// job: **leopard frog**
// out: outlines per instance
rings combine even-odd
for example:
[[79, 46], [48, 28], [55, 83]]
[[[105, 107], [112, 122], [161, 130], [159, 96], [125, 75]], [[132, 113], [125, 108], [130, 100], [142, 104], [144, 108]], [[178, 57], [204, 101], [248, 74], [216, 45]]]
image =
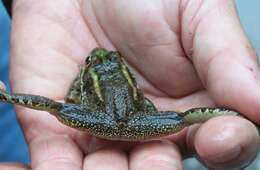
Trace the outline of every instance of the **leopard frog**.
[[58, 102], [42, 96], [27, 94], [9, 94], [1, 89], [0, 94], [0, 102], [7, 102], [38, 110], [46, 111], [57, 117], [59, 121], [66, 125], [86, 132], [97, 137], [113, 140], [122, 140], [131, 141], [152, 139], [172, 134], [179, 131], [185, 127], [191, 124], [205, 121], [212, 117], [229, 114], [232, 115], [237, 115], [238, 113], [230, 110], [217, 108], [194, 108], [185, 112], [167, 111], [158, 111], [152, 102], [144, 96], [142, 92], [138, 87], [135, 79], [124, 62], [122, 57], [118, 51], [109, 51], [103, 48], [96, 48], [90, 53], [81, 69], [79, 74], [74, 81], [68, 91], [65, 102]]

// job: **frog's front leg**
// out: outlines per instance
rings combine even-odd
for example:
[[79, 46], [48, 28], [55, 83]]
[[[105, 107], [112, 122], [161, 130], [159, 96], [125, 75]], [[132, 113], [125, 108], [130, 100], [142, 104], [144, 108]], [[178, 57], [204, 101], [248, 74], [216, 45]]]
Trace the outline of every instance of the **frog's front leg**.
[[158, 112], [158, 111], [154, 105], [148, 98], [144, 97], [144, 111], [147, 113], [151, 113]]
[[29, 108], [35, 109], [38, 110], [47, 111], [52, 113], [56, 112], [61, 108], [63, 104], [47, 98], [42, 96], [35, 95], [21, 94], [13, 94], [11, 95], [6, 92], [2, 90], [0, 90], [0, 102], [5, 102], [23, 106]]
[[81, 88], [80, 83], [81, 85], [80, 76], [79, 74], [74, 80], [70, 87], [66, 96], [66, 100], [64, 100], [68, 103], [73, 103], [77, 104], [81, 103]]

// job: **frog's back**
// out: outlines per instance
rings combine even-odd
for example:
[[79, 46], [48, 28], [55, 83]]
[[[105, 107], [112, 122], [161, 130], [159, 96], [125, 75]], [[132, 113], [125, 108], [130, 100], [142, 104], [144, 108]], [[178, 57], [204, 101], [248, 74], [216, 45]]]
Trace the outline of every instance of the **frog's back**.
[[97, 111], [101, 111], [107, 114], [110, 114], [115, 121], [119, 123], [127, 122], [129, 116], [136, 113], [140, 111], [144, 111], [144, 99], [143, 95], [140, 90], [138, 90], [135, 80], [125, 64], [124, 63], [119, 53], [117, 52], [110, 52], [104, 57], [96, 58], [89, 66], [85, 68], [81, 77], [83, 84], [82, 93], [82, 104], [84, 107], [93, 108]]
[[120, 123], [124, 122], [126, 123], [129, 116], [143, 110], [144, 101], [142, 93], [137, 89], [136, 82], [131, 74], [127, 68], [122, 62], [109, 62], [99, 66], [104, 68], [98, 68], [98, 75], [100, 75], [99, 82], [100, 90], [101, 94], [105, 107], [105, 112], [108, 114], [112, 114], [115, 120]]

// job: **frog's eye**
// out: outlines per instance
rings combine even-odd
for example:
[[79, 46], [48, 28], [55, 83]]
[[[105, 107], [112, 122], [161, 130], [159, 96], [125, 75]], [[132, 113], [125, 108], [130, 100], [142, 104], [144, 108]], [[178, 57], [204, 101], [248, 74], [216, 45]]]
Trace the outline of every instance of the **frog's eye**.
[[91, 57], [89, 55], [85, 60], [85, 65], [89, 65], [91, 62]]

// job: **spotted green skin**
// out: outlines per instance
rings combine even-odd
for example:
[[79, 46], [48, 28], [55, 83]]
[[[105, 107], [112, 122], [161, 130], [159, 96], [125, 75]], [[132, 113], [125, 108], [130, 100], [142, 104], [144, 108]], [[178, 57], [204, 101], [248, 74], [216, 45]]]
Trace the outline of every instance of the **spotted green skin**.
[[113, 140], [120, 140], [131, 141], [152, 139], [172, 134], [179, 131], [190, 124], [204, 122], [212, 117], [224, 115], [237, 115], [238, 113], [227, 109], [211, 108], [195, 108], [182, 113], [174, 111], [158, 111], [151, 101], [144, 97], [143, 93], [137, 86], [135, 79], [124, 63], [120, 54], [115, 51], [111, 51], [101, 48], [95, 48], [87, 58], [78, 76], [71, 85], [64, 103], [57, 102], [42, 96], [25, 94], [8, 94], [0, 89], [0, 102], [7, 102], [38, 110], [47, 111], [56, 116], [59, 121], [71, 127], [85, 131], [90, 134], [98, 137]]

